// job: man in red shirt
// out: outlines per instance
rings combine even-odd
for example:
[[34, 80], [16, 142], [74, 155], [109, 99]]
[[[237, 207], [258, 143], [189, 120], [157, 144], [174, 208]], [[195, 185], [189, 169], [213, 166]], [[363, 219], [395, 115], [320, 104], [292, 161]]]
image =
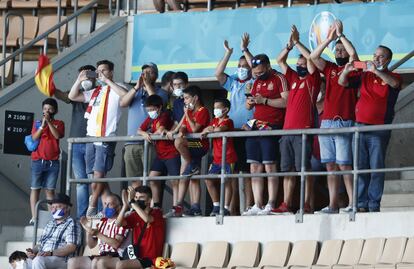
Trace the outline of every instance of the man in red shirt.
[[63, 121], [57, 120], [53, 117], [58, 113], [58, 105], [55, 99], [51, 98], [47, 98], [42, 103], [43, 117], [41, 121], [36, 121], [33, 125], [32, 132], [32, 139], [35, 140], [41, 139], [36, 150], [32, 152], [31, 157], [32, 161], [31, 168], [31, 187], [30, 202], [32, 217], [29, 223], [33, 225], [35, 214], [35, 206], [39, 198], [40, 192], [42, 188], [45, 189], [46, 197], [48, 200], [52, 200], [54, 196], [57, 181], [59, 173], [59, 157], [60, 153], [59, 144], [59, 139], [64, 137], [65, 130]]
[[[287, 97], [288, 95], [288, 85], [285, 77], [281, 74], [272, 69], [268, 56], [264, 54], [254, 56], [251, 62], [253, 77], [256, 77], [251, 93], [252, 96], [246, 100], [246, 108], [250, 110], [255, 108], [253, 116], [256, 121], [252, 129], [260, 129], [264, 130], [277, 129], [281, 129], [283, 125]], [[262, 173], [264, 169], [268, 173], [276, 172], [276, 162], [278, 154], [278, 137], [265, 136], [247, 137], [246, 144], [246, 148], [247, 162], [250, 163], [250, 169], [251, 173]], [[252, 177], [252, 186], [255, 205], [242, 215], [267, 215], [274, 208], [278, 189], [278, 178], [272, 176], [268, 178], [268, 203], [263, 207], [263, 201], [264, 179], [259, 177]]]
[[[301, 129], [312, 128], [314, 125], [314, 116], [317, 97], [319, 93], [321, 81], [319, 72], [309, 58], [310, 54], [309, 50], [299, 41], [299, 33], [293, 24], [288, 43], [278, 56], [277, 61], [291, 88], [290, 89], [287, 104], [285, 119], [283, 129]], [[281, 171], [285, 172], [296, 171], [301, 171], [302, 161], [302, 135], [287, 135], [281, 137], [280, 141], [281, 163]], [[296, 177], [288, 176], [284, 178], [283, 186], [284, 192], [284, 197], [283, 201], [278, 208], [271, 211], [276, 214], [292, 213], [292, 197], [296, 181]], [[289, 53], [295, 45], [301, 54], [298, 58], [295, 71], [288, 66], [287, 61]], [[312, 140], [308, 135], [306, 142], [305, 163], [306, 170], [310, 168], [310, 164]], [[310, 213], [310, 205], [305, 203], [305, 212]], [[311, 183], [308, 176], [306, 186], [309, 187]]]
[[[337, 20], [331, 27], [328, 33], [328, 37], [311, 53], [310, 58], [318, 69], [324, 74], [326, 81], [326, 89], [323, 113], [320, 128], [333, 128], [352, 127], [354, 124], [355, 116], [354, 111], [357, 98], [357, 90], [353, 88], [344, 87], [338, 84], [338, 79], [343, 70], [346, 63], [359, 59], [353, 46], [343, 33], [342, 21]], [[319, 137], [321, 156], [321, 162], [326, 164], [327, 171], [348, 170], [352, 170], [352, 134], [338, 134], [334, 135], [320, 135]], [[340, 183], [339, 176], [333, 175], [328, 175], [329, 205], [321, 210], [319, 213], [338, 213], [338, 195]], [[352, 209], [352, 193], [353, 177], [351, 173], [343, 176], [346, 189], [348, 195], [349, 205], [340, 211], [349, 213]], [[329, 44], [338, 38], [335, 49], [336, 64], [325, 60], [321, 56], [322, 53]]]
[[[204, 129], [201, 135], [205, 137], [208, 133], [217, 132], [234, 131], [234, 126], [233, 121], [228, 116], [231, 106], [230, 100], [223, 98], [214, 100], [214, 114], [215, 118], [210, 122], [209, 126]], [[222, 164], [222, 151], [223, 145], [222, 138], [213, 138], [213, 162], [210, 167], [208, 174], [221, 174]], [[220, 200], [219, 181], [215, 179], [206, 179], [205, 182], [213, 203], [213, 208], [210, 216], [217, 216], [220, 212]], [[237, 162], [237, 157], [232, 138], [228, 138], [226, 144], [225, 169], [225, 173], [233, 175], [236, 162]], [[225, 190], [224, 215], [230, 215], [230, 204], [233, 196], [232, 181], [231, 179], [226, 179]]]
[[[123, 206], [117, 218], [117, 225], [128, 229], [132, 229], [132, 236], [133, 245], [138, 247], [137, 259], [133, 259], [118, 261], [116, 265], [116, 269], [134, 269], [151, 267], [154, 261], [157, 257], [162, 256], [162, 252], [165, 238], [165, 220], [162, 215], [161, 209], [157, 208], [150, 208], [152, 195], [151, 190], [148, 186], [140, 186], [134, 189], [131, 185], [126, 192], [124, 189], [122, 193]], [[130, 214], [126, 215], [129, 205], [133, 210]], [[142, 235], [143, 228], [145, 230]]]
[[[356, 77], [350, 77], [350, 73], [355, 70], [352, 64], [348, 63], [340, 77], [338, 83], [344, 86], [355, 84], [359, 85], [360, 93], [360, 97], [356, 105], [355, 113], [357, 126], [391, 124], [394, 116], [394, 107], [401, 89], [401, 85], [402, 79], [399, 75], [388, 70], [388, 66], [392, 59], [392, 51], [388, 47], [380, 45], [376, 50], [373, 57], [373, 61], [368, 61], [366, 70]], [[385, 167], [385, 156], [387, 147], [391, 132], [388, 129], [384, 131], [366, 132], [360, 134], [359, 143], [358, 169], [380, 169]], [[360, 174], [358, 180], [358, 205], [359, 211], [379, 212], [380, 208], [380, 204], [384, 186], [384, 173], [372, 173], [370, 174]]]
[[[174, 124], [172, 120], [169, 112], [163, 110], [163, 99], [158, 95], [150, 95], [145, 102], [145, 106], [148, 116], [141, 125], [138, 130], [138, 134], [143, 136], [149, 143], [154, 143], [151, 139], [151, 134], [162, 134], [165, 132], [170, 130]], [[180, 174], [180, 156], [172, 141], [168, 140], [159, 140], [155, 142], [155, 146], [156, 156], [152, 164], [149, 175], [150, 177], [163, 175], [176, 176]], [[154, 207], [161, 208], [162, 194], [161, 181], [150, 181], [149, 183], [152, 191]], [[172, 180], [173, 198], [173, 208], [177, 207], [179, 180]]]
[[[190, 86], [183, 90], [184, 96], [185, 112], [183, 118], [175, 129], [166, 135], [171, 139], [173, 139], [173, 135], [178, 133], [178, 137], [174, 141], [175, 146], [182, 158], [180, 174], [190, 176], [200, 173], [201, 160], [204, 155], [206, 155], [209, 149], [209, 143], [208, 139], [187, 139], [184, 134], [191, 133], [199, 133], [210, 123], [210, 115], [208, 109], [204, 107], [201, 98], [201, 92], [199, 87], [195, 86]], [[189, 184], [190, 186], [190, 193], [191, 207], [189, 211], [184, 214], [187, 216], [199, 216], [202, 214], [200, 204], [200, 198], [201, 190], [199, 180], [195, 179], [185, 180], [180, 180], [179, 186], [178, 205], [176, 210], [182, 210], [182, 206]]]

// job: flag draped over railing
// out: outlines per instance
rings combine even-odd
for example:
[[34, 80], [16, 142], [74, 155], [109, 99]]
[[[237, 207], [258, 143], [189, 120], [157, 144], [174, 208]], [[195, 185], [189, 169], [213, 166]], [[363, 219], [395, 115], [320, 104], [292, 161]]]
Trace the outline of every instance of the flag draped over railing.
[[47, 56], [43, 54], [41, 54], [38, 59], [38, 67], [36, 71], [35, 80], [35, 82], [40, 92], [45, 95], [49, 97], [54, 95], [55, 90], [55, 86], [53, 80], [53, 71], [52, 66]]

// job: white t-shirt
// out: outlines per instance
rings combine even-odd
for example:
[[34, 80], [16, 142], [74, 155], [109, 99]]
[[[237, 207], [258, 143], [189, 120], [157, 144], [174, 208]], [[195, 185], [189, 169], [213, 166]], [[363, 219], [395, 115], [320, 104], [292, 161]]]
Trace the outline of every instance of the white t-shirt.
[[[108, 100], [107, 105], [108, 103], [107, 112], [106, 127], [105, 134], [102, 134], [102, 136], [116, 136], [117, 126], [121, 116], [121, 108], [119, 104], [120, 97], [115, 91], [111, 89], [109, 93]], [[92, 105], [92, 110], [87, 120], [87, 136], [96, 137], [98, 125], [97, 123], [97, 119], [100, 108], [101, 104], [101, 100], [106, 93], [108, 88], [106, 84], [102, 89], [96, 99], [93, 100], [93, 104], [91, 103], [92, 99], [92, 95], [95, 89], [83, 92], [85, 103], [90, 103], [89, 105]], [[118, 83], [116, 84], [126, 89], [124, 85]]]

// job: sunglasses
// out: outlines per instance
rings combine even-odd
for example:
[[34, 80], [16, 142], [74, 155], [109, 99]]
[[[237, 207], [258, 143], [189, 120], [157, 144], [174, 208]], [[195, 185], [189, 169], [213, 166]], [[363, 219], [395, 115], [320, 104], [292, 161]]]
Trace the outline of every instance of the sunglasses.
[[252, 59], [251, 62], [253, 68], [261, 64], [265, 64], [268, 63], [268, 62], [262, 59]]

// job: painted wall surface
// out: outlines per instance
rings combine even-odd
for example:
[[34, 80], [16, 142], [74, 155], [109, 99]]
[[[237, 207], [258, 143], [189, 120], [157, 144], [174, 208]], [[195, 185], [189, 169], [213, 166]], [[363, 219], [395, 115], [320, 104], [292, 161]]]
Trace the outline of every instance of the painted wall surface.
[[[221, 10], [209, 12], [200, 12], [149, 14], [134, 16], [134, 22], [132, 56], [131, 69], [130, 80], [137, 80], [142, 64], [150, 61], [157, 63], [161, 73], [170, 70], [181, 70], [187, 72], [191, 78], [209, 78], [214, 77], [214, 69], [224, 53], [223, 40], [227, 39], [234, 51], [228, 66], [228, 73], [234, 72], [237, 65], [237, 61], [241, 54], [240, 45], [240, 37], [245, 32], [249, 32], [252, 40], [250, 49], [253, 54], [266, 53], [271, 58], [275, 59], [280, 50], [284, 48], [289, 37], [291, 24], [295, 24], [300, 32], [300, 39], [307, 47], [314, 48], [319, 43], [326, 38], [327, 30], [335, 18], [341, 19], [344, 24], [344, 34], [353, 42], [362, 60], [370, 60], [375, 49], [380, 44], [388, 46], [394, 51], [394, 60], [400, 59], [409, 52], [413, 50], [414, 38], [414, 21], [411, 16], [414, 9], [414, 1], [400, 0], [371, 3], [337, 4], [324, 4], [304, 7]], [[293, 50], [287, 63], [292, 64], [296, 63], [298, 52]], [[330, 50], [325, 51], [324, 57], [334, 60], [331, 43]], [[405, 64], [400, 68], [414, 68], [414, 58]]]

